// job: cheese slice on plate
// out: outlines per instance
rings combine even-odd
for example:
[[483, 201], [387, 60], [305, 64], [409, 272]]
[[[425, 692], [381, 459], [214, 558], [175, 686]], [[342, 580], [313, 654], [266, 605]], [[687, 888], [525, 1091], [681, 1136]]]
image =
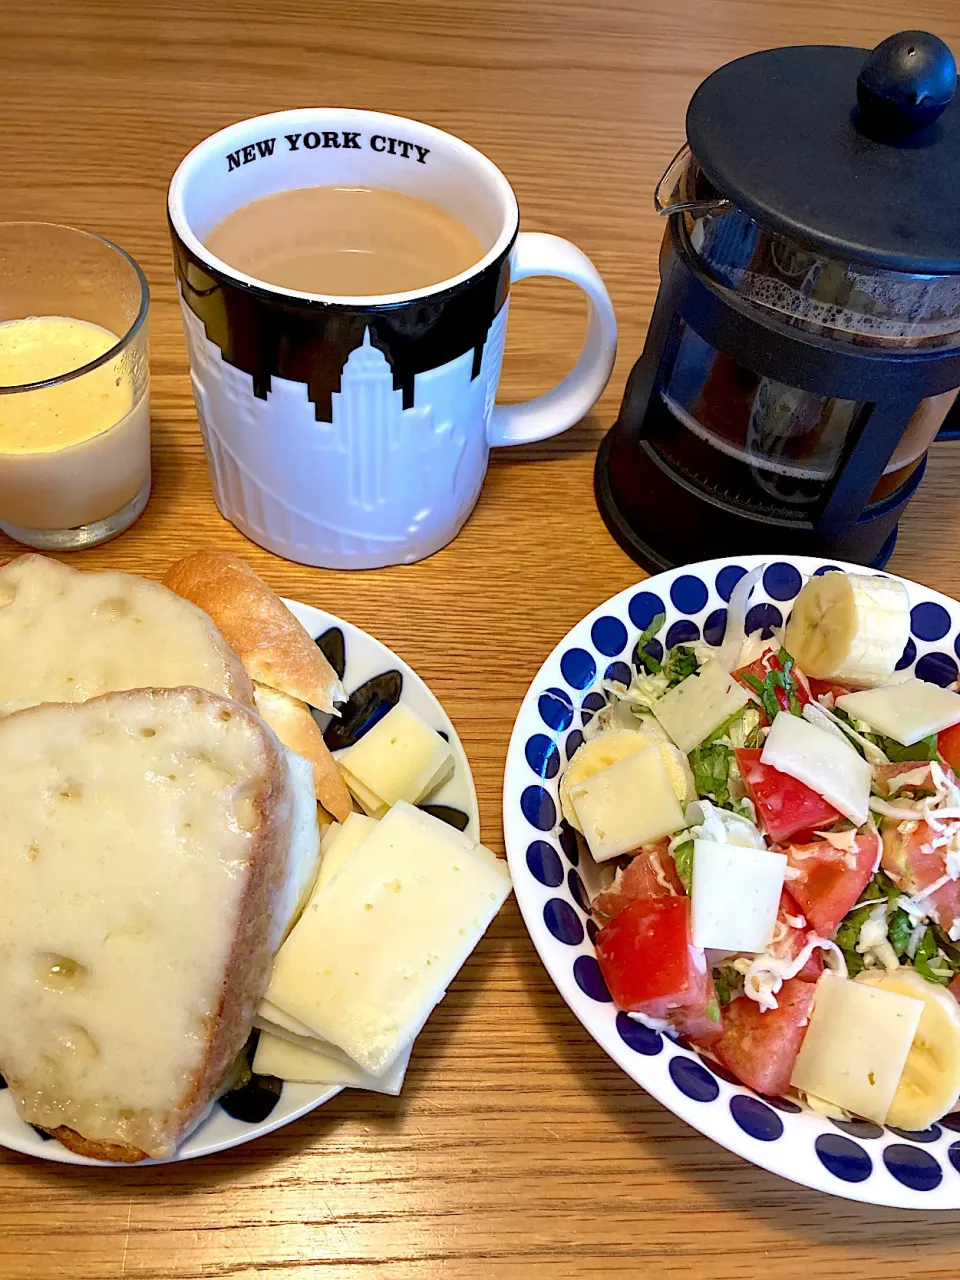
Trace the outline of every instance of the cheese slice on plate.
[[266, 1032], [261, 1032], [252, 1067], [253, 1073], [273, 1076], [282, 1080], [363, 1089], [393, 1096], [398, 1096], [401, 1090], [412, 1047], [408, 1046], [399, 1056], [388, 1070], [378, 1077], [325, 1052], [295, 1044]]
[[316, 891], [296, 928], [278, 954], [266, 998], [323, 1038], [338, 1045], [365, 1070], [375, 1076], [384, 1073], [410, 1044], [510, 892], [511, 882], [506, 864], [442, 822], [401, 801], [394, 806], [323, 887]]
[[872, 770], [870, 765], [846, 742], [799, 717], [783, 711], [776, 716], [770, 729], [761, 754], [761, 763], [772, 767], [803, 783], [825, 799], [844, 816], [860, 827], [867, 821]]
[[380, 818], [393, 803], [403, 800], [415, 805], [439, 787], [452, 774], [454, 763], [451, 745], [407, 705], [400, 703], [394, 707], [355, 744], [337, 755], [337, 759], [348, 787], [370, 815]]
[[652, 709], [657, 720], [684, 754], [688, 754], [721, 725], [751, 700], [748, 691], [713, 659], [708, 659], [697, 672], [683, 680], [655, 703]]
[[960, 722], [960, 694], [919, 679], [910, 679], [898, 684], [843, 695], [837, 698], [837, 706], [852, 716], [867, 723], [874, 730], [907, 746]]
[[813, 1011], [791, 1078], [792, 1086], [880, 1124], [885, 1122], [925, 1006], [921, 1000], [858, 983], [826, 972], [818, 981]]
[[654, 743], [631, 754], [570, 787], [569, 798], [594, 860], [600, 862], [620, 855], [681, 829], [684, 824], [684, 816], [658, 746]]
[[364, 814], [351, 813], [335, 835], [323, 849], [322, 859], [316, 884], [318, 891], [331, 880], [347, 858], [372, 831], [376, 826], [376, 820]]
[[787, 855], [698, 839], [694, 843], [694, 853], [691, 896], [692, 900], [693, 942], [695, 946], [732, 952], [761, 952], [772, 942], [787, 862]]

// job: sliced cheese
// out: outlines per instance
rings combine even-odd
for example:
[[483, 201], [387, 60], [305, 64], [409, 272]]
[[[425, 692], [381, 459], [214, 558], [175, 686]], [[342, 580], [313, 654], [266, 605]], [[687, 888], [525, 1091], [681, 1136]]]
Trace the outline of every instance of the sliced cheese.
[[376, 826], [376, 820], [363, 814], [351, 813], [339, 830], [335, 839], [331, 840], [324, 850], [316, 883], [316, 888], [319, 892], [332, 878], [347, 858], [372, 831]]
[[867, 821], [872, 768], [851, 746], [803, 719], [786, 712], [779, 712], [770, 728], [761, 756], [761, 763], [771, 766], [805, 784], [820, 795], [858, 827]]
[[410, 1044], [511, 891], [508, 867], [482, 846], [470, 848], [462, 834], [402, 801], [394, 806], [313, 899], [277, 956], [266, 998], [321, 1037], [338, 1045], [368, 1073], [383, 1074]]
[[318, 874], [321, 845], [311, 763], [283, 746], [294, 783], [293, 829], [288, 856], [287, 872], [274, 917], [273, 949], [277, 949], [298, 920], [313, 890]]
[[453, 770], [453, 754], [449, 743], [405, 703], [395, 706], [356, 743], [339, 754], [337, 758], [348, 786], [369, 814], [378, 817], [400, 799], [416, 805], [441, 785]]
[[411, 1050], [409, 1045], [400, 1055], [389, 1070], [379, 1077], [371, 1075], [355, 1065], [349, 1065], [326, 1053], [294, 1044], [285, 1039], [261, 1031], [252, 1067], [255, 1074], [270, 1075], [283, 1080], [364, 1089], [394, 1096], [400, 1093]]
[[923, 1012], [923, 1001], [825, 973], [818, 982], [813, 1012], [791, 1078], [791, 1085], [877, 1123], [884, 1123], [894, 1097]]
[[292, 1044], [324, 1054], [355, 1069], [357, 1066], [341, 1048], [312, 1034], [301, 1035], [293, 1032], [269, 1019], [262, 1017], [259, 1012], [254, 1019], [254, 1028], [272, 1036], [288, 1041]]
[[657, 745], [653, 744], [629, 755], [572, 787], [569, 793], [578, 821], [594, 860], [600, 862], [620, 855], [681, 829], [684, 824], [684, 815]]
[[787, 862], [786, 855], [698, 839], [694, 843], [691, 899], [692, 903], [693, 941], [696, 946], [733, 952], [760, 952], [766, 949], [773, 937]]
[[837, 698], [837, 705], [850, 715], [867, 723], [872, 729], [907, 746], [960, 722], [960, 694], [919, 679], [910, 679], [901, 683], [843, 695]]
[[750, 701], [749, 692], [713, 659], [708, 659], [697, 672], [683, 680], [654, 704], [653, 713], [663, 728], [684, 754], [688, 754], [722, 724]]

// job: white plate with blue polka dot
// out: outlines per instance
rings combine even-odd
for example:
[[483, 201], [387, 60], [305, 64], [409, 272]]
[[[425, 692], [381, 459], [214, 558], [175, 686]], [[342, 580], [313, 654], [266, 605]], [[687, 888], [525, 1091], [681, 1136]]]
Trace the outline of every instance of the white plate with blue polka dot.
[[[382, 643], [359, 628], [314, 607], [289, 600], [284, 601], [322, 649], [342, 679], [349, 698], [337, 721], [317, 715], [331, 749], [348, 745], [363, 735], [398, 701], [410, 707], [450, 741], [454, 757], [454, 775], [421, 807], [480, 840], [479, 811], [471, 770], [457, 733], [437, 698], [409, 666]], [[220, 1152], [258, 1138], [292, 1122], [334, 1098], [341, 1089], [253, 1076], [248, 1084], [218, 1100], [169, 1160], [180, 1161]], [[0, 1077], [0, 1147], [62, 1163], [124, 1167], [91, 1160], [71, 1152], [51, 1136], [25, 1123], [17, 1114], [10, 1092]], [[171, 1162], [150, 1160], [138, 1166]]]
[[[813, 1112], [795, 1098], [763, 1098], [736, 1082], [727, 1072], [680, 1041], [646, 1028], [615, 1010], [595, 957], [596, 924], [589, 918], [590, 872], [580, 857], [576, 837], [560, 817], [558, 792], [561, 769], [582, 741], [582, 727], [603, 703], [602, 679], [630, 681], [632, 655], [639, 636], [659, 612], [666, 616], [650, 652], [699, 639], [719, 646], [726, 622], [726, 607], [737, 580], [760, 563], [767, 566], [749, 601], [746, 631], [780, 626], [807, 576], [840, 568], [863, 574], [863, 567], [805, 557], [746, 556], [709, 561], [662, 573], [616, 595], [577, 624], [547, 658], [525, 696], [512, 736], [505, 773], [504, 818], [506, 844], [517, 900], [534, 944], [563, 998], [593, 1038], [629, 1076], [675, 1114], [729, 1150], [782, 1177], [837, 1196], [899, 1208], [960, 1209], [960, 1112], [921, 1132], [897, 1131], [859, 1120], [832, 1120]], [[922, 585], [904, 580], [911, 608], [911, 633], [898, 668], [944, 686], [957, 679], [960, 653], [960, 604]]]

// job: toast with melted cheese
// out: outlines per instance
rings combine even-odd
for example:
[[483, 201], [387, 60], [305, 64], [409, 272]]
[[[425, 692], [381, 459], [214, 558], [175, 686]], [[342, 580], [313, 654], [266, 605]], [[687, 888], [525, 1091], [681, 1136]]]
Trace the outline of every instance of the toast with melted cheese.
[[22, 1117], [86, 1156], [127, 1162], [170, 1155], [211, 1103], [246, 1040], [269, 975], [289, 866], [292, 837], [316, 842], [316, 824], [297, 819], [296, 787], [315, 814], [309, 765], [291, 759], [261, 719], [237, 704], [195, 687], [115, 692], [77, 704], [50, 704], [17, 711], [0, 720], [0, 1067]]
[[252, 707], [254, 689], [239, 658], [203, 610], [156, 582], [119, 571], [79, 571], [39, 554], [25, 554], [0, 567], [0, 714], [47, 701], [79, 702], [112, 691], [138, 688], [196, 686]]

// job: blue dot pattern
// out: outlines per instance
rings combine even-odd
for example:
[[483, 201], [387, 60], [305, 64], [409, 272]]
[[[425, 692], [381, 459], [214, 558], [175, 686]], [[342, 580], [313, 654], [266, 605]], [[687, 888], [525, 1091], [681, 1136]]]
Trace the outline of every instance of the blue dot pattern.
[[783, 1122], [773, 1109], [757, 1099], [744, 1094], [736, 1094], [730, 1100], [730, 1112], [738, 1126], [746, 1133], [759, 1141], [768, 1142], [775, 1141], [783, 1135]]
[[558, 941], [570, 946], [579, 946], [584, 936], [583, 926], [579, 916], [573, 907], [564, 899], [554, 897], [548, 900], [543, 909], [544, 922], [551, 934]]
[[737, 583], [746, 573], [746, 569], [740, 566], [730, 565], [724, 567], [717, 573], [716, 588], [719, 595], [725, 602], [729, 603], [733, 590]]
[[824, 1167], [837, 1178], [847, 1183], [859, 1183], [869, 1178], [873, 1170], [872, 1160], [864, 1148], [850, 1139], [837, 1134], [827, 1132], [819, 1135], [815, 1143], [816, 1153]]
[[783, 601], [792, 600], [797, 596], [801, 588], [802, 580], [800, 573], [794, 566], [783, 562], [777, 562], [768, 566], [763, 575], [763, 585], [766, 592], [772, 599]]
[[682, 619], [673, 623], [667, 631], [666, 640], [666, 648], [669, 649], [677, 645], [695, 642], [700, 638], [700, 632], [698, 626], [690, 620]]
[[833, 565], [826, 565], [820, 567], [814, 571], [814, 576], [822, 576], [831, 572], [842, 572], [842, 570], [839, 566]]
[[[712, 582], [687, 571], [668, 580], [668, 591], [635, 591], [625, 610], [610, 604], [590, 626], [588, 645], [569, 647], [560, 658], [561, 685], [541, 691], [536, 707], [549, 733], [531, 733], [524, 745], [525, 762], [538, 783], [522, 790], [520, 805], [526, 819], [538, 831], [556, 833], [528, 842], [524, 870], [549, 893], [541, 909], [547, 930], [567, 951], [577, 988], [593, 1003], [611, 1005], [611, 998], [592, 950], [600, 930], [590, 914], [588, 897], [579, 872], [580, 852], [576, 835], [564, 821], [556, 834], [559, 812], [552, 796], [563, 757], [570, 760], [584, 740], [581, 730], [572, 728], [578, 702], [584, 726], [606, 702], [598, 688], [591, 690], [601, 671], [604, 679], [629, 684], [638, 636], [658, 614], [664, 614], [663, 640], [648, 641], [647, 652], [662, 661], [665, 646], [690, 643], [701, 638], [715, 647], [722, 643], [731, 593], [747, 571], [738, 564], [722, 565]], [[885, 1173], [912, 1192], [931, 1192], [943, 1182], [944, 1169], [960, 1171], [960, 1139], [940, 1154], [944, 1128], [960, 1132], [959, 1115], [918, 1133], [886, 1128], [862, 1120], [820, 1121], [814, 1146], [806, 1148], [834, 1178], [851, 1185]], [[810, 1129], [794, 1129], [791, 1117], [805, 1110], [791, 1099], [757, 1097], [710, 1058], [698, 1058], [681, 1039], [661, 1035], [611, 1008], [619, 1041], [640, 1059], [662, 1054], [665, 1047], [677, 1046], [667, 1065], [671, 1083], [683, 1096], [699, 1104], [719, 1103], [740, 1130], [756, 1143], [776, 1144]], [[951, 611], [938, 602], [920, 599], [911, 610], [911, 633], [897, 667], [943, 686], [957, 680], [960, 634], [954, 635]], [[770, 638], [802, 586], [803, 577], [787, 559], [766, 565], [759, 600], [747, 611], [746, 630]], [[884, 1148], [880, 1141], [886, 1134], [899, 1140]], [[839, 566], [823, 565], [816, 573], [839, 571]], [[872, 1142], [879, 1159], [873, 1160], [868, 1149]], [[578, 952], [588, 939], [589, 954]]]
[[696, 1060], [686, 1057], [676, 1056], [669, 1062], [669, 1073], [676, 1087], [687, 1097], [694, 1101], [706, 1103], [714, 1101], [719, 1095], [719, 1085], [714, 1077]]
[[574, 978], [580, 988], [588, 997], [600, 1003], [610, 1003], [612, 999], [595, 956], [581, 955], [576, 958], [573, 968]]
[[958, 672], [957, 663], [947, 654], [934, 651], [921, 656], [916, 665], [915, 674], [919, 679], [943, 686], [947, 686], [957, 680]]
[[567, 877], [567, 881], [570, 892], [577, 904], [583, 910], [585, 914], [589, 914], [590, 910], [590, 903], [581, 877], [575, 869], [571, 868]]
[[591, 631], [591, 639], [593, 644], [599, 652], [607, 656], [614, 656], [622, 652], [627, 642], [627, 629], [619, 619], [609, 616], [604, 616], [594, 622]]
[[574, 866], [578, 866], [580, 857], [576, 834], [566, 821], [562, 821], [560, 833], [559, 843], [570, 864]]
[[521, 795], [521, 809], [528, 822], [539, 830], [549, 831], [556, 825], [557, 815], [555, 803], [546, 789], [540, 786], [528, 786]]
[[542, 693], [538, 700], [538, 710], [541, 718], [547, 726], [556, 731], [562, 732], [569, 727], [573, 719], [573, 703], [568, 693], [558, 688], [549, 688]]
[[565, 681], [575, 689], [583, 689], [590, 685], [596, 679], [596, 664], [593, 658], [587, 650], [577, 647], [567, 651], [561, 658], [561, 673]]
[[883, 1150], [883, 1161], [888, 1170], [896, 1180], [913, 1190], [922, 1192], [934, 1190], [940, 1183], [943, 1177], [941, 1166], [934, 1156], [920, 1148], [903, 1144], [892, 1144]]
[[641, 632], [645, 630], [657, 615], [666, 613], [662, 599], [653, 593], [645, 591], [641, 591], [632, 597], [629, 603], [628, 610], [629, 617], [634, 626]]
[[634, 1051], [645, 1056], [655, 1056], [663, 1051], [663, 1038], [661, 1034], [635, 1021], [622, 1012], [618, 1012], [616, 1018], [616, 1028], [623, 1042]]
[[745, 629], [747, 636], [759, 630], [763, 639], [768, 639], [772, 636], [774, 629], [781, 627], [783, 623], [783, 615], [777, 607], [769, 603], [760, 603], [753, 606], [747, 611], [745, 621]]
[[560, 857], [552, 845], [542, 840], [536, 840], [528, 846], [526, 858], [527, 867], [538, 882], [546, 887], [555, 888], [563, 883], [563, 869]]
[[560, 768], [560, 761], [559, 752], [553, 740], [542, 734], [537, 734], [530, 737], [525, 745], [525, 757], [530, 768], [539, 776], [547, 779], [551, 779], [556, 776]]
[[709, 645], [718, 646], [722, 643], [726, 626], [727, 609], [721, 608], [712, 612], [705, 621], [703, 627], [703, 638]]
[[906, 1140], [917, 1143], [926, 1144], [937, 1141], [941, 1134], [941, 1130], [937, 1124], [920, 1131], [908, 1131], [888, 1125], [888, 1131]]
[[632, 677], [632, 673], [630, 668], [624, 661], [617, 661], [610, 664], [606, 669], [604, 675], [605, 679], [622, 684], [626, 686], [630, 685]]
[[[912, 638], [908, 638], [902, 654], [896, 665], [896, 670], [902, 670], [913, 665], [917, 656], [917, 650], [915, 642]], [[958, 636], [958, 642], [960, 642], [960, 636]]]
[[943, 606], [935, 602], [927, 601], [915, 605], [911, 611], [910, 624], [912, 634], [922, 640], [932, 642], [942, 639], [950, 629], [950, 615]]
[[670, 588], [670, 597], [673, 604], [680, 612], [693, 615], [700, 612], [706, 604], [708, 599], [708, 589], [701, 578], [694, 575], [686, 574], [676, 578]]

